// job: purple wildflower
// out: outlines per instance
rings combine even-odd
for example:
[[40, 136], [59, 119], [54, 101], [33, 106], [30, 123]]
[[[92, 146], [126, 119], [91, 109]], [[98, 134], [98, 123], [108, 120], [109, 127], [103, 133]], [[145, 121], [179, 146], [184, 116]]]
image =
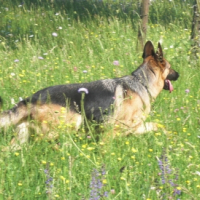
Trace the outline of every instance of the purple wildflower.
[[161, 176], [162, 184], [165, 184], [166, 180], [165, 182], [165, 176], [164, 171], [165, 173], [164, 165], [162, 161], [163, 160], [158, 160], [158, 164], [161, 170]]
[[46, 182], [45, 180], [46, 188], [46, 192], [47, 194], [51, 194], [52, 192], [53, 185], [52, 184], [53, 178], [51, 177], [48, 169], [45, 169], [44, 172], [46, 175]]
[[89, 92], [87, 88], [79, 88], [78, 91], [80, 93], [84, 92], [84, 93], [88, 94]]
[[106, 190], [103, 195], [104, 197], [108, 197], [108, 192]]
[[43, 60], [44, 58], [40, 56], [39, 55], [38, 59]]
[[189, 93], [190, 91], [191, 90], [187, 89], [186, 88], [185, 93]]
[[14, 62], [19, 62], [19, 60], [17, 59], [15, 59]]
[[175, 194], [180, 195], [181, 194], [181, 190], [179, 190], [175, 188], [174, 191], [174, 195], [177, 195]]
[[91, 188], [90, 195], [90, 200], [98, 200], [102, 198], [103, 197], [108, 197], [108, 193], [107, 191], [103, 191], [103, 187], [104, 185], [102, 181], [100, 180], [104, 179], [104, 175], [106, 174], [104, 167], [104, 165], [100, 171], [96, 170], [98, 169], [93, 169], [92, 175], [92, 179], [90, 183], [90, 190]]
[[99, 179], [98, 180], [99, 174], [98, 172], [95, 168], [92, 173], [92, 179], [90, 183], [91, 192], [90, 193], [90, 200], [96, 200], [100, 199], [99, 190], [101, 190], [101, 187], [98, 187], [98, 183]]
[[113, 64], [117, 66], [119, 65], [119, 61], [115, 60], [114, 62], [113, 60]]
[[[179, 195], [181, 194], [181, 190], [178, 190], [177, 187], [178, 186], [176, 182], [178, 181], [178, 172], [177, 168], [176, 171], [172, 170], [167, 157], [166, 152], [164, 152], [160, 158], [158, 160], [158, 164], [161, 171], [161, 173], [159, 173], [161, 177], [161, 182], [164, 186], [164, 187], [169, 189], [169, 190], [173, 189], [174, 192], [173, 193], [174, 196]], [[166, 193], [161, 195], [163, 197], [165, 197], [167, 195]], [[166, 198], [161, 198], [164, 199]]]
[[54, 33], [53, 31], [52, 36], [57, 37], [58, 35], [55, 31]]
[[176, 185], [173, 181], [174, 180], [169, 180], [168, 183], [173, 187], [177, 186]]

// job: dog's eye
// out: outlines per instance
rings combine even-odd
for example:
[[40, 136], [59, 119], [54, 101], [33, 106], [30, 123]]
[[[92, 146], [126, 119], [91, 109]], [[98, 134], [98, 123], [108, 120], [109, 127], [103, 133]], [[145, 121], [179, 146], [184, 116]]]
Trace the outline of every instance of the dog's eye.
[[165, 64], [166, 69], [167, 68], [171, 68], [171, 66], [167, 61]]

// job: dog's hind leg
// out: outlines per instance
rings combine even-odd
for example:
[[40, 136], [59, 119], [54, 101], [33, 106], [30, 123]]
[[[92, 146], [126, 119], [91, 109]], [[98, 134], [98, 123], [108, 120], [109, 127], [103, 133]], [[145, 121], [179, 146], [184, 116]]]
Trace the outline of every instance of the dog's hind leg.
[[17, 136], [16, 137], [12, 139], [11, 144], [11, 150], [15, 151], [21, 149], [21, 146], [26, 143], [28, 142], [29, 138], [29, 122], [23, 122], [19, 124], [16, 129], [17, 133]]

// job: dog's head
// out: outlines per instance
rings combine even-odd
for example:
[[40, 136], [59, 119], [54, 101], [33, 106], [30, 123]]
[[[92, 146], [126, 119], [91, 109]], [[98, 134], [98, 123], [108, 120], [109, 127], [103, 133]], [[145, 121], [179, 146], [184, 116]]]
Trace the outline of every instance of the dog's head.
[[170, 63], [163, 57], [163, 53], [162, 48], [160, 43], [158, 43], [158, 50], [155, 52], [153, 44], [152, 45], [151, 41], [147, 41], [144, 47], [143, 56], [144, 62], [146, 61], [148, 62], [148, 66], [153, 73], [157, 76], [161, 76], [161, 77], [163, 80], [163, 89], [171, 91], [173, 91], [173, 87], [171, 83], [171, 79], [172, 80], [174, 81], [178, 79], [179, 75], [176, 71], [172, 69]]

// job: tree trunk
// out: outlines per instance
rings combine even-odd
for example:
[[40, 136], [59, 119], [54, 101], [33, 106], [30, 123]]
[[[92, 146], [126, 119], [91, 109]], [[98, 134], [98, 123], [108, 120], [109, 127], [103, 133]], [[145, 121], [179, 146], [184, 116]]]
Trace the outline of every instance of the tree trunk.
[[150, 4], [149, 0], [142, 0], [140, 14], [141, 20], [139, 24], [138, 31], [138, 39], [137, 48], [138, 50], [142, 50], [143, 49], [146, 38], [147, 26], [148, 20], [149, 8], [149, 4]]
[[195, 0], [195, 5], [193, 6], [194, 8], [193, 18], [192, 27], [191, 37], [193, 49], [192, 53], [197, 57], [199, 57], [200, 55], [199, 56], [200, 50], [200, 2], [197, 1], [199, 0]]

